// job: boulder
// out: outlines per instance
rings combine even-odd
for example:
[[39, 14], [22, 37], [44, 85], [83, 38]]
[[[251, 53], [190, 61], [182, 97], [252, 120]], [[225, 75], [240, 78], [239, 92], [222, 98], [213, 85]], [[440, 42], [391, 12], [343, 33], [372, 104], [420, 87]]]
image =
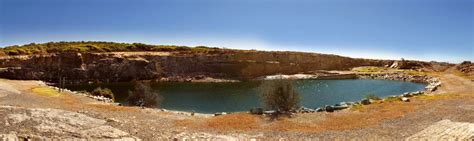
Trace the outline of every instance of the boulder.
[[371, 102], [370, 99], [363, 99], [360, 103], [364, 105], [368, 105], [372, 103]]
[[325, 108], [326, 112], [334, 112], [334, 107], [329, 105], [326, 105]]
[[341, 102], [341, 106], [342, 104], [346, 104], [350, 106], [351, 105], [355, 105], [357, 103], [355, 102]]
[[274, 110], [269, 110], [271, 111], [263, 111], [263, 114], [274, 114], [278, 112]]
[[323, 112], [325, 110], [322, 108], [316, 108], [315, 111], [318, 112]]
[[349, 107], [349, 105], [345, 104], [344, 105], [338, 104], [339, 105], [335, 105], [334, 108], [333, 106], [334, 110], [340, 110], [345, 109]]
[[409, 92], [405, 93], [401, 96], [404, 97], [413, 97], [414, 93], [407, 93]]
[[259, 115], [263, 114], [263, 108], [254, 108], [250, 109], [249, 113], [250, 111], [250, 114], [255, 114]]
[[301, 107], [299, 111], [299, 112], [304, 113], [313, 113], [316, 111], [314, 110], [309, 108], [303, 107]]
[[217, 112], [219, 113], [215, 113], [214, 116], [226, 115], [228, 113], [224, 112]]
[[421, 95], [425, 92], [421, 91], [417, 91], [412, 94], [414, 95]]
[[402, 97], [401, 100], [401, 101], [406, 102], [410, 102], [410, 99], [406, 97]]

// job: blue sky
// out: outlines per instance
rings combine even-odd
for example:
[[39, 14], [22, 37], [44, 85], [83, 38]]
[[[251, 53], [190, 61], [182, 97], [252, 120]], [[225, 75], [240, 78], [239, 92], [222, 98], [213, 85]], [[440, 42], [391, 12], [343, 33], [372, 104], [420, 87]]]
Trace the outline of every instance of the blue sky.
[[474, 0], [0, 0], [0, 46], [55, 41], [79, 41], [83, 40], [129, 42], [139, 42], [153, 44], [166, 44], [196, 46], [201, 45], [246, 49], [303, 51], [336, 54], [354, 57], [386, 59], [410, 59], [458, 62], [465, 60], [474, 60]]

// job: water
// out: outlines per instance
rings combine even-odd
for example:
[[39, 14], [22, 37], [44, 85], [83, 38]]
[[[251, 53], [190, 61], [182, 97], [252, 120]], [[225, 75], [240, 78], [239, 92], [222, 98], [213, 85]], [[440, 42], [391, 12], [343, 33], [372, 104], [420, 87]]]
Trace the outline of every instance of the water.
[[[164, 99], [159, 107], [172, 110], [187, 111], [191, 111], [203, 113], [228, 112], [246, 111], [254, 107], [262, 107], [259, 101], [259, 86], [262, 81], [246, 81], [248, 82], [226, 83], [199, 83], [177, 82], [160, 82], [152, 84], [152, 88], [158, 91]], [[419, 91], [424, 89], [425, 85], [417, 83], [399, 81], [381, 80], [350, 79], [346, 80], [299, 80], [295, 81], [295, 86], [301, 97], [301, 105], [310, 108], [314, 108], [339, 103], [345, 101], [359, 101], [367, 95], [372, 94], [380, 97], [384, 97], [392, 95], [398, 95], [407, 92]], [[111, 89], [114, 93], [117, 101], [126, 105], [126, 99], [129, 91], [133, 89], [133, 83], [109, 83], [105, 84], [98, 84], [70, 85], [66, 88], [73, 90], [85, 90], [90, 91], [99, 86]]]

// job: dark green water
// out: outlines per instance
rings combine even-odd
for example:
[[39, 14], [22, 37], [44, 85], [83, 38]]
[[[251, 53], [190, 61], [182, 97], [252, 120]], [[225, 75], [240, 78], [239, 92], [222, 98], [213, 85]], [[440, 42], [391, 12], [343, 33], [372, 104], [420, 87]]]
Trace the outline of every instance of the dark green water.
[[[258, 94], [261, 81], [247, 81], [249, 82], [226, 83], [199, 83], [177, 82], [161, 82], [152, 84], [152, 88], [159, 91], [164, 99], [161, 104], [161, 108], [183, 111], [192, 111], [204, 113], [227, 112], [246, 111], [253, 107], [261, 107]], [[314, 108], [334, 104], [346, 101], [359, 101], [367, 95], [371, 93], [380, 97], [385, 97], [391, 95], [398, 95], [407, 92], [419, 91], [424, 89], [425, 85], [421, 84], [401, 81], [377, 80], [353, 79], [347, 80], [297, 80], [294, 85], [300, 94], [302, 107]], [[111, 89], [114, 93], [117, 101], [126, 105], [126, 99], [128, 95], [128, 91], [133, 89], [133, 83], [107, 83], [109, 84], [91, 85], [87, 84], [81, 85], [70, 85], [66, 87], [71, 90], [85, 90], [90, 91], [99, 86]]]

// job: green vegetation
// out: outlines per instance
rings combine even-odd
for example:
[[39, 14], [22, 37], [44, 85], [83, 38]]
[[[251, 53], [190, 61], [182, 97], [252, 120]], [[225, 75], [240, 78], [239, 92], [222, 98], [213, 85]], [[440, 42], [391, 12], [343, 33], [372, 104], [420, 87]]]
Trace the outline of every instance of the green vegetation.
[[361, 104], [356, 104], [354, 105], [350, 108], [350, 109], [354, 111], [358, 111], [362, 109], [363, 107], [363, 105]]
[[413, 70], [409, 69], [403, 70], [400, 69], [395, 71], [400, 72], [407, 74], [408, 75], [426, 75], [426, 73], [424, 72]]
[[391, 96], [384, 99], [385, 102], [390, 102], [401, 101], [401, 99], [402, 98], [398, 97]]
[[386, 69], [387, 68], [379, 67], [357, 67], [353, 69], [353, 71], [362, 72], [367, 72], [365, 73], [374, 72], [380, 72]]
[[110, 89], [106, 88], [103, 88], [99, 87], [95, 89], [91, 92], [92, 95], [97, 96], [102, 96], [113, 100], [114, 102], [115, 100], [114, 95], [112, 91]]
[[149, 83], [143, 83], [139, 82], [135, 84], [135, 86], [134, 91], [129, 91], [129, 97], [127, 98], [128, 104], [133, 106], [148, 107], [159, 107], [160, 104], [162, 100], [162, 98], [157, 91], [154, 91], [151, 87]]
[[262, 103], [266, 106], [267, 109], [275, 110], [279, 112], [287, 113], [292, 110], [298, 108], [300, 100], [300, 97], [293, 85], [294, 82], [290, 80], [278, 79], [279, 80], [264, 81], [261, 87], [261, 99]]
[[369, 94], [368, 95], [367, 94], [365, 98], [367, 99], [376, 100], [381, 100], [381, 98], [373, 94]]
[[168, 45], [151, 45], [139, 43], [117, 43], [113, 42], [85, 41], [80, 41], [78, 42], [51, 42], [39, 44], [33, 43], [19, 46], [17, 45], [12, 46], [8, 46], [4, 48], [0, 48], [0, 56], [5, 55], [26, 55], [39, 54], [52, 53], [75, 52], [79, 53], [84, 52], [110, 52], [133, 51], [160, 51], [169, 52], [173, 51], [186, 52], [200, 52], [211, 53], [216, 52], [223, 51], [223, 49], [212, 47], [201, 46], [195, 47], [180, 46]]

